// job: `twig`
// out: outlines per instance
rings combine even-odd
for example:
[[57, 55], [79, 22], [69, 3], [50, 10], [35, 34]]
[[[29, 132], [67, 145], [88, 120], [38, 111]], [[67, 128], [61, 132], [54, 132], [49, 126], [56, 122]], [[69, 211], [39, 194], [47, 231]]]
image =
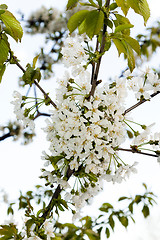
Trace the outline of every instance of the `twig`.
[[[54, 193], [53, 194], [51, 199], [48, 205], [44, 211], [44, 212], [40, 218], [41, 220], [41, 224], [39, 225], [39, 229], [45, 221], [46, 219], [49, 215], [53, 208], [55, 204], [55, 201], [53, 200], [58, 199], [59, 194], [61, 193], [62, 189], [60, 186], [61, 185], [58, 185]], [[72, 170], [71, 171], [70, 167], [68, 167], [66, 175], [68, 181], [69, 179], [75, 171], [74, 169]]]
[[[38, 82], [34, 80], [34, 83], [44, 95], [47, 99], [49, 99], [51, 104], [57, 109], [58, 109], [57, 105], [52, 101], [48, 95], [38, 83]], [[25, 70], [18, 61], [16, 57], [14, 56], [12, 56], [17, 66], [21, 69], [24, 74], [25, 72]]]
[[[89, 94], [89, 97], [94, 95], [95, 90], [97, 85], [97, 81], [100, 67], [102, 56], [102, 55], [104, 51], [106, 37], [105, 35], [107, 28], [106, 24], [104, 22], [103, 28], [103, 32], [101, 44], [100, 50], [99, 52], [100, 56], [96, 65], [96, 69], [94, 66], [94, 74], [92, 71], [92, 76], [91, 83], [92, 85], [91, 90]], [[108, 8], [110, 3], [110, 0], [107, 0], [106, 3], [106, 8]], [[97, 45], [98, 47], [98, 44]]]
[[[145, 102], [149, 100], [144, 99], [142, 100], [141, 100], [132, 106], [125, 110], [126, 111], [122, 114], [125, 115], [131, 111], [139, 106]], [[160, 91], [156, 91], [158, 92], [151, 94], [150, 98], [151, 97], [152, 98], [159, 94], [160, 92]]]
[[6, 134], [4, 134], [4, 135], [0, 137], [0, 141], [4, 140], [12, 136], [13, 136], [10, 132]]
[[43, 116], [50, 117], [51, 115], [47, 113], [42, 113], [38, 111], [37, 112], [37, 113], [33, 120], [37, 119], [38, 117]]
[[142, 152], [139, 150], [131, 149], [119, 148], [115, 150], [122, 151], [123, 151], [135, 153], [143, 155], [151, 156], [152, 157], [156, 157], [157, 159], [158, 155], [154, 154], [153, 154]]

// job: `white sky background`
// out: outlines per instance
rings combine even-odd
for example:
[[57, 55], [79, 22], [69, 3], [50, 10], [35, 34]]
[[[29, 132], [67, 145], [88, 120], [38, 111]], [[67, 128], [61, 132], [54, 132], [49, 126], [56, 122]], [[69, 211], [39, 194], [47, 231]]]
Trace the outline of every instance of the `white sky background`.
[[[36, 120], [38, 127], [36, 128], [37, 136], [34, 143], [27, 146], [21, 146], [19, 142], [13, 142], [12, 139], [8, 139], [0, 143], [0, 189], [3, 188], [9, 193], [10, 199], [15, 199], [18, 195], [20, 190], [24, 191], [33, 189], [34, 185], [41, 184], [41, 180], [37, 177], [41, 174], [40, 170], [43, 166], [43, 161], [41, 161], [41, 154], [42, 150], [47, 150], [48, 144], [45, 140], [45, 135], [41, 129], [42, 126], [45, 126], [43, 117]], [[138, 174], [131, 176], [129, 180], [119, 185], [105, 184], [105, 191], [97, 197], [92, 207], [90, 208], [85, 208], [85, 214], [93, 214], [93, 210], [99, 207], [101, 203], [106, 202], [114, 203], [120, 196], [132, 194], [142, 193], [142, 187], [141, 183], [145, 182], [155, 194], [160, 195], [159, 190], [160, 184], [160, 168], [155, 159], [149, 157], [126, 154], [123, 154], [123, 158], [131, 165], [135, 161], [139, 161], [138, 170]], [[157, 240], [160, 235], [160, 213], [159, 206], [155, 207], [151, 218], [144, 223], [143, 217], [137, 211], [137, 225], [131, 226], [127, 232], [121, 227], [112, 234], [111, 239], [116, 240], [117, 238], [125, 240], [129, 239], [146, 240]], [[15, 119], [13, 112], [13, 108], [11, 104], [13, 91], [18, 88], [17, 80], [19, 75], [21, 77], [21, 71], [15, 66], [9, 66], [0, 86], [0, 125], [5, 123], [10, 119]], [[22, 43], [12, 43], [12, 48], [24, 67], [27, 63], [32, 61], [35, 52], [39, 52], [39, 48], [43, 43], [42, 39], [38, 36], [32, 37], [25, 34], [22, 40]], [[20, 10], [27, 15], [42, 5], [49, 7], [55, 7], [62, 9], [65, 5], [67, 1], [63, 0], [36, 0], [32, 1], [12, 0], [7, 0], [3, 2], [8, 5], [10, 11], [14, 13], [18, 19], [19, 15], [15, 11]], [[156, 96], [150, 103], [146, 103], [132, 112], [133, 116], [140, 122], [148, 125], [154, 122], [157, 123], [156, 127], [160, 132], [160, 115], [159, 108], [160, 96]], [[103, 73], [101, 70], [101, 78], [105, 80], [111, 76], [119, 75], [126, 65], [118, 55], [114, 48], [107, 54], [102, 63], [101, 69], [107, 69]], [[160, 5], [159, 0], [148, 0], [151, 10], [151, 18], [147, 26], [154, 22], [159, 16]], [[135, 29], [132, 34], [142, 33], [144, 29], [143, 21], [142, 17], [136, 17], [131, 15], [131, 23], [135, 24]], [[49, 80], [47, 83], [42, 81], [41, 85], [48, 91], [50, 90], [54, 92], [54, 81]], [[149, 66], [158, 67], [160, 64], [159, 57], [156, 55]], [[0, 215], [0, 224], [4, 220], [2, 215]], [[138, 225], [142, 227], [144, 233], [140, 232]], [[57, 68], [57, 77], [62, 69]], [[150, 235], [150, 232], [156, 234], [154, 237]], [[132, 105], [131, 101], [128, 106]]]

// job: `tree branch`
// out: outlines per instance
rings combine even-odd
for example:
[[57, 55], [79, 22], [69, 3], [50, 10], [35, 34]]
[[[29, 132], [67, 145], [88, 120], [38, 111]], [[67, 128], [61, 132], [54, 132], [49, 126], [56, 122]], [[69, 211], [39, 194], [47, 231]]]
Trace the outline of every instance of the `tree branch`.
[[[100, 56], [96, 65], [96, 68], [94, 65], [93, 70], [95, 72], [92, 72], [92, 76], [91, 83], [92, 85], [90, 93], [89, 94], [89, 99], [90, 97], [90, 96], [94, 96], [95, 88], [96, 90], [98, 76], [101, 62], [102, 57], [104, 50], [106, 38], [106, 34], [105, 36], [107, 29], [107, 27], [105, 23], [104, 22], [103, 28], [103, 32], [101, 44], [100, 50], [99, 52]], [[110, 3], [110, 0], [107, 0], [106, 3], [105, 7], [108, 8]], [[97, 44], [96, 49], [98, 45], [98, 44], [97, 42]], [[98, 38], [97, 41], [98, 42]]]
[[[38, 83], [38, 82], [34, 80], [34, 85], [35, 83], [36, 87], [38, 87], [41, 92], [43, 93], [47, 100], [48, 99], [49, 99], [51, 104], [57, 109], [58, 109], [57, 105], [52, 101], [48, 95]], [[14, 56], [12, 56], [14, 60], [16, 65], [21, 69], [24, 74], [25, 72], [25, 70], [18, 61], [16, 57]]]
[[[52, 197], [48, 205], [44, 211], [44, 212], [40, 218], [41, 220], [41, 224], [39, 225], [39, 229], [43, 223], [44, 223], [46, 219], [49, 215], [53, 208], [55, 204], [55, 201], [53, 200], [58, 199], [59, 194], [61, 193], [62, 189], [60, 186], [61, 185], [58, 185], [52, 196]], [[67, 182], [69, 179], [75, 171], [74, 168], [72, 171], [68, 165], [67, 174], [66, 172]]]
[[6, 134], [4, 134], [4, 135], [0, 137], [0, 141], [4, 140], [14, 135], [10, 134], [12, 133], [10, 132]]
[[123, 151], [135, 153], [148, 156], [155, 157], [157, 158], [158, 156], [159, 155], [153, 154], [142, 152], [140, 150], [136, 150], [131, 148], [132, 149], [119, 148], [115, 150], [122, 151]]
[[[149, 100], [144, 99], [142, 100], [141, 100], [132, 106], [125, 110], [126, 111], [122, 114], [125, 115], [131, 111], [139, 106], [145, 102]], [[150, 98], [151, 97], [152, 98], [159, 94], [160, 92], [160, 91], [156, 91], [158, 92], [151, 94]]]

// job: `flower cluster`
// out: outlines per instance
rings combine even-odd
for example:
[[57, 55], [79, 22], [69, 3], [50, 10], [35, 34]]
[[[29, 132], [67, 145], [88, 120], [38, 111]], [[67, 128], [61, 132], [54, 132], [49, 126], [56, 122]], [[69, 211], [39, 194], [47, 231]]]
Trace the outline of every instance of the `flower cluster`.
[[152, 93], [156, 93], [156, 92], [160, 91], [160, 80], [157, 74], [153, 72], [149, 69], [145, 69], [147, 70], [143, 72], [138, 71], [138, 72], [136, 75], [135, 72], [137, 69], [131, 74], [128, 70], [125, 74], [127, 76], [128, 82], [128, 88], [134, 92], [135, 92], [135, 96], [137, 100], [141, 100], [144, 99], [149, 100]]
[[23, 110], [22, 106], [23, 104], [23, 97], [19, 92], [15, 91], [14, 90], [13, 96], [15, 99], [15, 100], [11, 102], [14, 106], [14, 112], [16, 116], [17, 120], [19, 120], [22, 124], [24, 128], [28, 127], [33, 131], [35, 127], [34, 121], [29, 117], [28, 116], [28, 112]]
[[67, 23], [64, 17], [62, 17], [62, 13], [55, 8], [53, 8], [47, 9], [46, 7], [42, 6], [42, 7], [31, 14], [28, 20], [28, 25], [26, 26], [29, 30], [28, 31], [33, 34], [38, 33], [50, 33], [58, 31], [60, 31], [67, 28]]
[[50, 240], [55, 237], [54, 231], [54, 227], [53, 220], [51, 217], [50, 219], [46, 219], [43, 225], [42, 224], [41, 232], [41, 236], [43, 237], [39, 237], [39, 236], [35, 234], [35, 230], [36, 224], [32, 224], [30, 227], [30, 235], [31, 236], [27, 237], [26, 236], [27, 231], [24, 226], [24, 231], [22, 232], [23, 238], [23, 239], [28, 240], [40, 240], [46, 238], [44, 239]]
[[57, 9], [52, 7], [48, 9], [44, 6], [43, 6], [34, 12], [30, 15], [27, 21], [27, 25], [26, 26], [28, 33], [34, 34], [37, 33], [51, 33], [60, 32], [66, 30], [67, 30], [67, 23], [70, 18], [74, 13], [79, 11], [82, 10], [87, 9], [89, 10], [94, 8], [89, 6], [84, 6], [80, 4], [77, 5], [77, 6], [72, 9], [68, 10], [65, 14], [60, 11]]
[[[87, 56], [80, 42], [81, 39], [77, 37], [75, 41], [71, 36], [66, 41], [64, 48], [62, 49], [63, 61], [66, 67], [70, 67], [70, 71], [66, 71], [65, 75], [62, 79], [58, 79], [59, 87], [57, 90], [57, 100], [56, 104], [58, 109], [54, 110], [51, 116], [51, 120], [47, 120], [47, 126], [44, 130], [47, 134], [47, 140], [51, 142], [49, 149], [51, 154], [44, 153], [43, 159], [47, 161], [45, 166], [52, 164], [54, 171], [48, 171], [43, 168], [43, 176], [47, 179], [50, 184], [59, 183], [64, 190], [68, 189], [65, 197], [71, 201], [77, 209], [81, 208], [86, 202], [89, 199], [102, 189], [102, 179], [109, 181], [120, 182], [124, 179], [132, 172], [136, 172], [135, 167], [123, 163], [118, 155], [117, 149], [125, 141], [126, 133], [124, 119], [124, 101], [127, 95], [126, 90], [126, 84], [125, 79], [117, 78], [115, 83], [110, 85], [106, 84], [97, 87], [93, 96], [88, 96], [91, 88], [90, 79], [90, 74], [83, 66], [87, 60]], [[68, 169], [73, 172], [73, 176], [75, 179], [75, 185], [71, 187], [72, 183], [67, 176]]]

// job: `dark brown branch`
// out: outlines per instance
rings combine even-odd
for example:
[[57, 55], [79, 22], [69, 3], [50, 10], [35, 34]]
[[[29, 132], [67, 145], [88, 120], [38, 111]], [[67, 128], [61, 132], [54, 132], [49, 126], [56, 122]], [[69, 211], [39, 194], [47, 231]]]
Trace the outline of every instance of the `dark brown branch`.
[[[144, 99], [142, 100], [141, 100], [129, 108], [125, 110], [126, 111], [122, 114], [125, 115], [131, 111], [139, 106], [145, 102], [149, 100]], [[160, 92], [160, 91], [156, 91], [158, 92], [151, 94], [150, 98], [151, 97], [152, 98], [159, 94]]]
[[33, 120], [37, 119], [38, 117], [43, 116], [50, 117], [51, 115], [47, 113], [42, 113], [38, 111], [37, 112], [37, 113]]
[[47, 100], [49, 98], [51, 104], [57, 109], [58, 109], [57, 105], [52, 101], [48, 95], [38, 83], [34, 80], [34, 83], [44, 95], [46, 98]]
[[4, 135], [0, 137], [0, 141], [4, 140], [12, 136], [13, 136], [10, 132], [6, 134], [4, 134]]
[[[58, 185], [54, 193], [53, 194], [51, 199], [48, 205], [44, 211], [44, 212], [40, 218], [41, 220], [41, 224], [39, 225], [39, 229], [41, 226], [45, 221], [48, 216], [49, 218], [49, 215], [55, 205], [55, 199], [58, 199], [58, 197], [60, 194], [62, 190], [63, 189], [59, 186], [61, 185]], [[69, 180], [69, 179], [75, 171], [74, 168], [72, 171], [70, 168], [69, 166], [66, 174], [67, 180]]]
[[146, 153], [139, 150], [131, 149], [119, 148], [115, 150], [122, 151], [123, 151], [135, 153], [148, 156], [155, 157], [157, 158], [159, 156], [155, 154]]
[[[96, 69], [94, 66], [94, 74], [92, 73], [91, 85], [92, 84], [91, 90], [89, 94], [89, 96], [94, 96], [94, 94], [97, 84], [98, 77], [101, 61], [104, 50], [106, 38], [106, 34], [107, 28], [106, 24], [104, 22], [103, 28], [103, 32], [101, 44], [100, 50], [99, 52], [100, 56], [96, 65]], [[110, 3], [110, 0], [107, 0], [106, 3], [105, 7], [108, 8]]]

